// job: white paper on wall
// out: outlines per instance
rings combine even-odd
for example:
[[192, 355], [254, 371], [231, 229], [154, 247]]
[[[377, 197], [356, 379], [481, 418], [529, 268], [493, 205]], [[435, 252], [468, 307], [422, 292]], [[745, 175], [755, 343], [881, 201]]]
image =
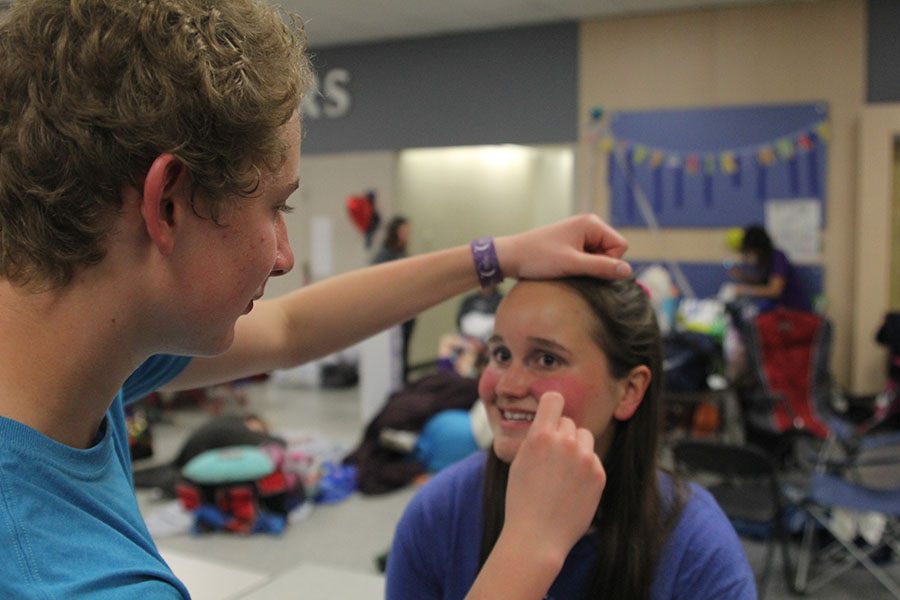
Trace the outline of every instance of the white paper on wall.
[[765, 226], [776, 247], [784, 251], [793, 262], [816, 262], [820, 261], [821, 243], [821, 235], [820, 231], [822, 219], [821, 202], [816, 199], [789, 199], [784, 200], [768, 200], [765, 206]]

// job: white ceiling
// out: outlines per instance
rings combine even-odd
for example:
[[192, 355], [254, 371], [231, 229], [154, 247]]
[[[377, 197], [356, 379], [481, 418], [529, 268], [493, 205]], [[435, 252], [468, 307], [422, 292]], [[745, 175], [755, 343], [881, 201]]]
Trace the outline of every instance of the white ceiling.
[[[271, 0], [292, 12], [299, 14], [305, 22], [310, 46], [319, 47], [381, 41], [565, 21], [703, 8], [718, 8], [740, 5], [786, 2], [813, 2], [818, 0]], [[7, 8], [13, 0], [0, 0], [0, 12]]]
[[305, 21], [310, 44], [315, 47], [338, 45], [536, 24], [562, 21], [695, 8], [710, 8], [765, 3], [774, 0], [274, 0], [291, 11], [298, 13]]

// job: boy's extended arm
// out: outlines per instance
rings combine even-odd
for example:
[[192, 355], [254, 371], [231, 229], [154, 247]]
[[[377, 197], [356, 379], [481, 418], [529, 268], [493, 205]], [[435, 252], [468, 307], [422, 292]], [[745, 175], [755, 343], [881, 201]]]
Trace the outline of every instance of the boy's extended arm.
[[[327, 279], [272, 300], [258, 302], [252, 312], [236, 321], [234, 342], [229, 350], [215, 357], [196, 359], [164, 389], [174, 390], [194, 388], [297, 365], [326, 355], [355, 343], [478, 284], [469, 246], [448, 249], [364, 268]], [[607, 224], [593, 215], [582, 215], [516, 235], [498, 237], [495, 241], [497, 255], [504, 275], [515, 278], [552, 278], [575, 274], [619, 279], [630, 274], [630, 267], [620, 259], [627, 248], [625, 240]]]

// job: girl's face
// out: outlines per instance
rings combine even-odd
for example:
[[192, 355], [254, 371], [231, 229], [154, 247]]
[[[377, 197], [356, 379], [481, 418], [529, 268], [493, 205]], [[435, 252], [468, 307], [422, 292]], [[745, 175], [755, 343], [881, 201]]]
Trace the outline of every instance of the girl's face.
[[590, 333], [598, 324], [587, 303], [575, 292], [558, 282], [519, 282], [499, 306], [493, 334], [489, 341], [490, 362], [479, 381], [479, 395], [485, 405], [494, 436], [494, 449], [500, 459], [511, 462], [527, 432], [542, 395], [549, 391], [559, 392], [565, 399], [564, 415], [593, 434], [598, 455], [603, 456], [612, 439], [611, 421], [613, 417], [624, 419], [630, 418], [643, 396], [644, 384], [635, 403], [629, 379], [617, 380], [611, 376], [606, 355], [596, 344]]

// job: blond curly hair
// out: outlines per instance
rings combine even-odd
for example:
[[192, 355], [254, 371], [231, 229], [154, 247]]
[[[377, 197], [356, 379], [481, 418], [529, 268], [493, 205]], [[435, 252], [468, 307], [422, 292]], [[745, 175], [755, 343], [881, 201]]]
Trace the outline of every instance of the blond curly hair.
[[120, 207], [123, 186], [140, 186], [152, 161], [162, 153], [174, 153], [190, 170], [195, 198], [202, 199], [204, 214], [214, 219], [236, 198], [253, 194], [262, 171], [276, 169], [287, 155], [278, 129], [291, 118], [313, 81], [302, 22], [258, 0], [18, 0], [0, 20], [0, 276], [17, 285], [66, 286], [78, 268], [98, 263], [104, 258], [104, 240]]

